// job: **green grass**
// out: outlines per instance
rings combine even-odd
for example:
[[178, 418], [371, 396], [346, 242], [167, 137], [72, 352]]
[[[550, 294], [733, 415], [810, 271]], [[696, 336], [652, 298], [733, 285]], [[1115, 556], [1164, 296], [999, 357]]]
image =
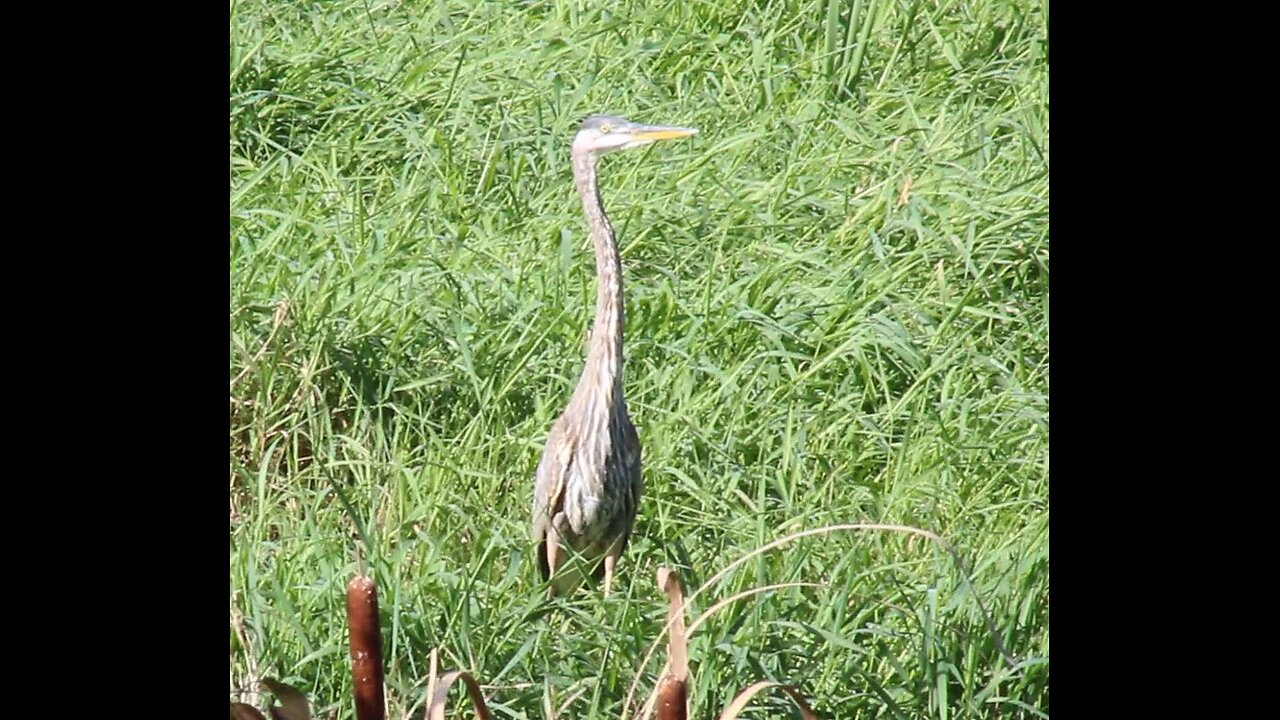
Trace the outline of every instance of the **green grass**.
[[[734, 593], [773, 583], [821, 583], [753, 596], [724, 608], [690, 639], [695, 717], [713, 717], [738, 690], [761, 678], [797, 683], [824, 717], [976, 718], [1048, 716], [1048, 117], [1047, 2], [678, 2], [485, 2], [243, 2], [230, 6], [230, 518], [231, 692], [271, 674], [304, 690], [322, 712], [352, 718], [343, 589], [363, 556], [381, 589], [390, 717], [421, 713], [428, 651], [440, 646], [443, 667], [469, 669], [486, 685], [497, 717], [540, 717], [544, 694], [558, 705], [583, 690], [563, 717], [617, 718], [637, 673], [643, 701], [660, 666], [638, 666], [666, 616], [653, 576], [660, 563], [679, 568], [690, 591], [738, 558], [787, 533], [839, 523], [898, 523], [931, 530], [956, 545], [965, 568], [932, 543], [889, 532], [843, 532], [802, 539], [748, 561], [691, 603], [693, 616]], [[544, 601], [527, 540], [533, 470], [546, 433], [576, 383], [593, 302], [593, 268], [568, 165], [568, 144], [579, 119], [595, 111], [700, 128], [698, 137], [604, 158], [601, 184], [622, 248], [628, 307], [626, 394], [643, 443], [647, 492], [614, 597]], [[786, 714], [781, 699], [758, 703], [751, 718]]]

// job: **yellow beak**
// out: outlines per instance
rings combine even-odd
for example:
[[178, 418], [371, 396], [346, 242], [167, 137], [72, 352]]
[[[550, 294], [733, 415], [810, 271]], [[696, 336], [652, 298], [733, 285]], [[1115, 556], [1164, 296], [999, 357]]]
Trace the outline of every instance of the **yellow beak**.
[[673, 126], [633, 126], [628, 132], [634, 140], [651, 141], [681, 138], [691, 136], [697, 133], [698, 129]]

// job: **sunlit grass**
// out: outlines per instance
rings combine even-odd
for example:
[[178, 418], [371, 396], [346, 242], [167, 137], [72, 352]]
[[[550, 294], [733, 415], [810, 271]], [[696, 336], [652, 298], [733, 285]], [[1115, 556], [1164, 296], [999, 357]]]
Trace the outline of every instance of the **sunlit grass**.
[[[883, 533], [854, 532], [807, 538], [753, 558], [690, 604], [691, 618], [730, 595], [771, 583], [819, 583], [755, 596], [722, 609], [690, 641], [694, 707], [718, 711], [725, 694], [760, 678], [798, 682], [824, 717], [1012, 717], [1048, 715], [1048, 156], [1047, 19], [1039, 3], [782, 2], [739, 4], [640, 2], [609, 10], [592, 3], [364, 3], [236, 2], [230, 21], [230, 571], [233, 690], [269, 673], [307, 692], [319, 710], [352, 717], [342, 597], [360, 550], [380, 588], [391, 718], [422, 707], [428, 650], [496, 688], [491, 708], [500, 717], [540, 717], [544, 694], [573, 701], [570, 717], [617, 717], [637, 672], [647, 693], [659, 666], [638, 667], [666, 617], [652, 578], [657, 565], [677, 567], [692, 591], [736, 559], [788, 533], [839, 523], [895, 523], [930, 529], [957, 547], [966, 568], [931, 543]], [[569, 173], [568, 143], [579, 119], [595, 111], [700, 128], [698, 137], [603, 159], [601, 186], [621, 242], [627, 297], [626, 394], [644, 446], [646, 497], [612, 598], [585, 593], [551, 605], [543, 599], [527, 538], [533, 471], [546, 432], [576, 383], [593, 301], [592, 260]]]

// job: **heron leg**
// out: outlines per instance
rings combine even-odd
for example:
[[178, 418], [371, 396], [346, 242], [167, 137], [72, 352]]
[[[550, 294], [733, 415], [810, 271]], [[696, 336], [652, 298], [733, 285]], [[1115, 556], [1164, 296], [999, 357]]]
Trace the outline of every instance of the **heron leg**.
[[603, 593], [605, 597], [609, 597], [617, 555], [611, 551], [604, 559], [604, 588]]
[[553, 579], [558, 569], [559, 541], [559, 534], [554, 526], [547, 529], [545, 540], [545, 550], [548, 573], [547, 572], [547, 580]]
[[604, 596], [607, 597], [610, 592], [613, 578], [618, 560], [626, 544], [626, 536], [617, 538], [608, 546], [603, 560], [604, 580]]
[[549, 592], [551, 596], [562, 594], [561, 590], [567, 585], [563, 577], [557, 583], [556, 576], [560, 570], [559, 557], [562, 549], [560, 544], [561, 538], [572, 537], [572, 528], [569, 524], [567, 515], [562, 511], [555, 514], [552, 520], [551, 525], [547, 530], [547, 559], [549, 571], [548, 577], [551, 581]]

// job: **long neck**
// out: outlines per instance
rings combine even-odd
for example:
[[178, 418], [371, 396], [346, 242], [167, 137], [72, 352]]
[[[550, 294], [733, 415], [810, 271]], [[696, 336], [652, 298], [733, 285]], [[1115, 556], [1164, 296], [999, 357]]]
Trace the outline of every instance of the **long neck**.
[[620, 260], [613, 230], [604, 210], [597, 183], [594, 156], [587, 153], [574, 153], [572, 165], [576, 186], [582, 201], [594, 248], [597, 277], [597, 297], [594, 321], [587, 358], [580, 384], [608, 394], [613, 398], [622, 398], [621, 375], [623, 344], [624, 310]]

